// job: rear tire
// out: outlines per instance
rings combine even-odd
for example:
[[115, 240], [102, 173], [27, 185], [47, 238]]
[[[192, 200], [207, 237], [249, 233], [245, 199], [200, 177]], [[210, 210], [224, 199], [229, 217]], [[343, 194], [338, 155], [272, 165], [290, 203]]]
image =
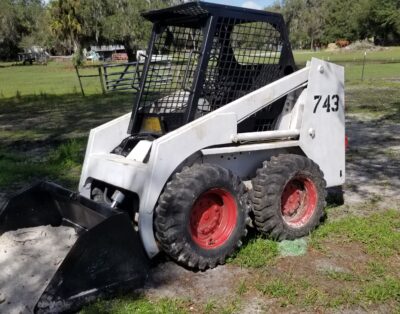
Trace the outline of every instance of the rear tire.
[[308, 158], [298, 155], [287, 154], [272, 157], [270, 161], [263, 162], [263, 168], [258, 169], [256, 177], [252, 181], [253, 189], [251, 193], [251, 200], [253, 204], [254, 223], [259, 231], [275, 239], [280, 240], [286, 239], [291, 240], [308, 235], [313, 230], [320, 224], [325, 215], [324, 211], [326, 194], [326, 183], [323, 177], [323, 174], [318, 165]]
[[208, 268], [213, 268], [219, 264], [224, 264], [226, 260], [241, 244], [241, 240], [247, 233], [246, 225], [249, 221], [248, 215], [250, 208], [245, 187], [239, 178], [223, 167], [210, 164], [202, 164], [186, 168], [182, 172], [175, 174], [171, 181], [167, 183], [164, 191], [160, 197], [155, 213], [155, 219], [154, 224], [156, 237], [162, 250], [178, 262], [190, 268], [204, 270]]

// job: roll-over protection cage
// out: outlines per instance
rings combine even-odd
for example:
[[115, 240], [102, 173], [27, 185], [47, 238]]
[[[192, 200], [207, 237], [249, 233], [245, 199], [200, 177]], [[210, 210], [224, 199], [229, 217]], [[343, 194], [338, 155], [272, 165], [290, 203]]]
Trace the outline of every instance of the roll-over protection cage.
[[[152, 36], [145, 56], [145, 62], [141, 75], [140, 86], [135, 99], [128, 134], [143, 133], [142, 117], [157, 116], [161, 122], [162, 133], [167, 133], [241, 97], [294, 71], [295, 65], [283, 17], [279, 14], [257, 10], [238, 8], [202, 2], [193, 2], [173, 7], [144, 13], [142, 16], [153, 23]], [[285, 99], [281, 99], [242, 122], [238, 127], [239, 132], [265, 131], [273, 128], [275, 120], [282, 110]]]

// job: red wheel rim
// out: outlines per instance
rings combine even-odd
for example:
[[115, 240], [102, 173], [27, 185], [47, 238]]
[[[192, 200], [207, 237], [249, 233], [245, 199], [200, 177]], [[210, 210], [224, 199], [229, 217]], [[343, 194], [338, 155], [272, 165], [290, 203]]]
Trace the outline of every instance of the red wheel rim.
[[230, 237], [237, 223], [237, 206], [236, 201], [233, 195], [225, 190], [218, 188], [214, 188], [202, 193], [197, 199], [191, 211], [190, 218], [190, 233], [194, 242], [201, 247], [207, 249], [212, 249], [217, 248], [225, 244]]
[[317, 206], [317, 190], [315, 184], [308, 178], [300, 176], [296, 176], [287, 183], [283, 191], [281, 198], [281, 213], [285, 222], [292, 227], [300, 228], [306, 224], [312, 216]]

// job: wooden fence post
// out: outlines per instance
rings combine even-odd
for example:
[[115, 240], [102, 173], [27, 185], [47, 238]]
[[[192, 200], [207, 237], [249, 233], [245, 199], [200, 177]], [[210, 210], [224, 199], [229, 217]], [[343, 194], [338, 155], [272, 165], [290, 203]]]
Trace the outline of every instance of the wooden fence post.
[[80, 85], [82, 96], [85, 96], [82, 84], [81, 79], [78, 68], [76, 65], [75, 68], [78, 78]]
[[105, 90], [103, 78], [101, 67], [102, 66], [98, 66], [98, 70], [100, 81], [102, 91], [103, 95], [106, 93]]

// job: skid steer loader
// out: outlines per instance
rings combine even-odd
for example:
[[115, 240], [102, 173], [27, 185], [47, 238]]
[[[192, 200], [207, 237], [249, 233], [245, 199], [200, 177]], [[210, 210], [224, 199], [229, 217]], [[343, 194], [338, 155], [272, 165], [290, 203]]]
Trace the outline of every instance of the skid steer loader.
[[54, 226], [67, 225], [74, 227], [80, 236], [64, 260], [37, 303], [35, 312], [58, 312], [74, 310], [98, 296], [108, 296], [121, 290], [129, 290], [141, 285], [147, 276], [150, 259], [162, 251], [187, 268], [203, 270], [222, 264], [240, 246], [249, 224], [275, 239], [294, 239], [309, 234], [322, 220], [327, 187], [342, 186], [345, 176], [344, 69], [339, 66], [313, 58], [304, 69], [296, 70], [283, 18], [280, 14], [200, 2], [193, 2], [142, 14], [154, 24], [143, 67], [137, 69], [140, 79], [132, 112], [91, 130], [79, 185], [79, 192], [70, 191], [50, 182], [42, 182], [11, 199], [0, 213], [0, 233], [21, 228], [50, 224]]

